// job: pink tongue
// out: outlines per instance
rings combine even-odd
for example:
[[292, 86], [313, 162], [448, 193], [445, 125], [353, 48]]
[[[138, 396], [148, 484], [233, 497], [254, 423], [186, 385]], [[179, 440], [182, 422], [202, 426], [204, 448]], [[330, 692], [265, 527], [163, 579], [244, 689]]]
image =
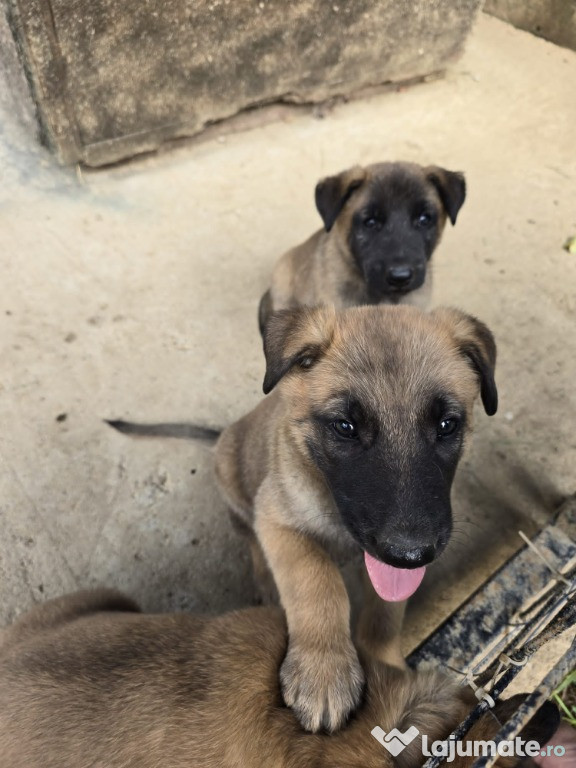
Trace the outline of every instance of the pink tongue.
[[414, 569], [400, 569], [381, 562], [365, 552], [365, 562], [369, 577], [376, 592], [381, 599], [392, 602], [403, 601], [412, 595], [419, 587], [424, 577], [426, 568], [422, 567]]

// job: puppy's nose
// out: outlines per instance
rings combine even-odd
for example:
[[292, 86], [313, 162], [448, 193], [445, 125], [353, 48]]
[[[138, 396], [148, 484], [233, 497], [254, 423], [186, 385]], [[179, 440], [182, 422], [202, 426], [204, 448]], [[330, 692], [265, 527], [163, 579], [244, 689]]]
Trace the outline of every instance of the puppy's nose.
[[404, 287], [412, 280], [413, 274], [413, 270], [409, 267], [391, 267], [388, 271], [386, 277], [388, 283], [394, 287]]
[[378, 548], [378, 558], [390, 565], [398, 568], [409, 569], [419, 568], [428, 564], [434, 560], [437, 552], [437, 547], [432, 544], [414, 547], [406, 546], [401, 543], [397, 543], [392, 541], [388, 541], [380, 544]]

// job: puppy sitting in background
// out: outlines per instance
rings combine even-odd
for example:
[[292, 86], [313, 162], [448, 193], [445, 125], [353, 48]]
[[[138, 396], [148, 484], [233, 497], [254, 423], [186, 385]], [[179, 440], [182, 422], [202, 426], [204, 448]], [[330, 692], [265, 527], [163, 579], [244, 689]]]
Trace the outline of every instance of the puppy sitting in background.
[[[109, 589], [70, 595], [38, 606], [0, 636], [0, 765], [4, 768], [255, 768], [416, 768], [422, 764], [421, 736], [425, 734], [430, 742], [446, 738], [476, 703], [470, 690], [457, 686], [442, 674], [401, 671], [374, 660], [366, 660], [367, 694], [359, 713], [346, 729], [334, 735], [303, 733], [292, 713], [281, 704], [277, 670], [286, 649], [285, 623], [279, 609], [250, 609], [210, 619], [185, 615], [141, 615], [133, 601]], [[377, 725], [384, 730], [417, 728], [420, 733], [395, 759], [370, 733]], [[529, 725], [523, 737], [545, 743], [558, 727], [558, 713], [553, 705], [544, 706]], [[478, 722], [466, 739], [490, 739], [499, 728], [496, 719], [487, 714]], [[497, 704], [496, 715], [502, 722], [518, 703], [517, 699]], [[475, 759], [459, 757], [451, 765], [455, 768], [470, 766]], [[514, 766], [515, 760], [502, 759], [497, 766]]]
[[440, 240], [447, 216], [454, 225], [466, 194], [465, 180], [462, 174], [434, 166], [423, 167], [415, 164], [397, 162], [355, 167], [318, 182], [315, 192], [316, 205], [325, 227], [285, 254], [276, 265], [270, 288], [261, 299], [259, 310], [259, 326], [262, 334], [270, 314], [277, 310], [301, 306], [334, 305], [340, 308], [367, 304], [390, 303], [408, 303], [427, 308], [432, 285], [428, 262]]

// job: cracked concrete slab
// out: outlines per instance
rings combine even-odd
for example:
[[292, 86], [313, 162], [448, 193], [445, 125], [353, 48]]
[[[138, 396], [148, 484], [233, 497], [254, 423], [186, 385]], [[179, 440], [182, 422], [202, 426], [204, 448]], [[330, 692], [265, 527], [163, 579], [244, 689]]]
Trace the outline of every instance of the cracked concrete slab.
[[44, 133], [64, 162], [100, 166], [158, 148], [163, 141], [196, 134], [206, 126], [247, 109], [273, 102], [310, 103], [351, 93], [370, 84], [395, 83], [441, 71], [458, 57], [481, 4], [480, 0], [436, 0], [432, 5], [422, 0], [405, 0], [401, 3], [372, 0], [357, 0], [353, 3], [316, 3], [305, 0], [255, 2], [248, 0], [196, 0], [190, 3], [167, 0], [152, 9], [127, 0], [120, 4], [107, 1], [71, 5], [65, 0], [12, 0], [5, 5], [8, 20], [22, 51]]
[[254, 595], [245, 543], [233, 532], [215, 488], [210, 448], [200, 443], [126, 438], [104, 425], [103, 418], [198, 421], [210, 426], [225, 426], [259, 402], [264, 367], [256, 320], [257, 303], [277, 256], [320, 226], [312, 197], [316, 179], [352, 164], [399, 158], [465, 171], [470, 192], [456, 227], [447, 232], [434, 258], [435, 303], [455, 304], [483, 318], [494, 330], [499, 346], [498, 379], [501, 401], [499, 413], [490, 420], [478, 409], [475, 434], [455, 485], [456, 545], [463, 551], [461, 568], [448, 575], [439, 562], [410, 617], [407, 647], [421, 637], [522, 543], [516, 531], [535, 532], [574, 488], [576, 376], [576, 258], [561, 248], [567, 236], [576, 234], [574, 129], [576, 54], [482, 15], [459, 62], [440, 80], [338, 104], [322, 118], [283, 109], [277, 122], [184, 144], [160, 155], [103, 171], [83, 173], [60, 169], [15, 120], [6, 89], [0, 89], [0, 224], [2, 365], [0, 379], [0, 625], [36, 602], [68, 590], [103, 583], [128, 590], [149, 610], [181, 608], [217, 611], [246, 604]]

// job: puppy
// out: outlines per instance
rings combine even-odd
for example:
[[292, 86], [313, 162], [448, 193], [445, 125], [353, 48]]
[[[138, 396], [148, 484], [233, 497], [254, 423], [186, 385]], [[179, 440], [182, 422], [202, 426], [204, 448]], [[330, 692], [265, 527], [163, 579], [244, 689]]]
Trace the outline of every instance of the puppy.
[[[131, 600], [108, 589], [69, 595], [34, 609], [0, 637], [0, 765], [4, 768], [209, 768], [415, 768], [423, 763], [421, 740], [425, 734], [430, 742], [447, 737], [473, 706], [474, 697], [440, 674], [403, 672], [374, 660], [366, 660], [367, 692], [362, 707], [348, 728], [333, 736], [302, 733], [292, 713], [282, 706], [276, 670], [286, 650], [285, 624], [280, 610], [251, 609], [211, 619], [184, 615], [142, 615]], [[419, 734], [395, 759], [370, 733], [377, 725], [387, 733], [392, 729], [418, 728]], [[546, 742], [558, 725], [558, 712], [549, 705], [534, 718], [525, 737]], [[466, 738], [488, 739], [499, 729], [495, 719], [486, 715]], [[471, 765], [475, 758], [457, 758], [451, 765], [460, 768]], [[511, 703], [502, 703], [496, 714], [502, 720]], [[497, 764], [503, 766], [515, 763], [507, 760]]]
[[272, 316], [266, 326], [264, 393], [270, 393], [257, 408], [224, 431], [216, 446], [216, 470], [221, 492], [245, 531], [252, 532], [251, 545], [256, 571], [261, 579], [269, 568], [287, 616], [289, 643], [280, 673], [283, 697], [307, 731], [337, 730], [360, 701], [364, 676], [350, 633], [350, 604], [337, 562], [364, 555], [367, 570], [365, 606], [359, 623], [376, 648], [383, 648], [402, 665], [398, 642], [404, 602], [419, 586], [426, 567], [443, 551], [451, 535], [450, 488], [472, 421], [473, 404], [479, 392], [488, 415], [497, 411], [497, 393], [494, 378], [496, 350], [492, 334], [483, 323], [457, 310], [442, 308], [427, 314], [413, 307], [366, 307], [336, 311], [333, 307], [287, 310]]
[[367, 304], [390, 303], [410, 303], [424, 308], [430, 303], [431, 279], [428, 263], [440, 240], [447, 216], [454, 225], [465, 199], [466, 189], [463, 175], [434, 166], [423, 167], [412, 163], [382, 163], [361, 167], [355, 167], [319, 182], [315, 192], [316, 205], [325, 227], [285, 254], [275, 268], [270, 289], [262, 297], [258, 311], [261, 334], [272, 311], [300, 306], [333, 305], [339, 308]]

